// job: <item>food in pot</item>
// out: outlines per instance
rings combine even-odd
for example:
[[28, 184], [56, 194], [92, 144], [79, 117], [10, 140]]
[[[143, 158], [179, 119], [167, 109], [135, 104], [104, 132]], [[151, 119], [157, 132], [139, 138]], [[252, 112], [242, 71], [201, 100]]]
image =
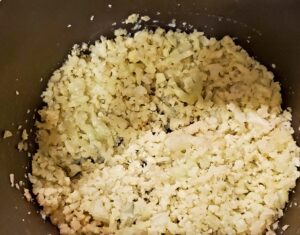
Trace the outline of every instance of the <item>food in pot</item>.
[[62, 67], [55, 71], [42, 95], [45, 105], [39, 112], [41, 119], [37, 124], [37, 140], [39, 147], [33, 159], [31, 180], [34, 193], [45, 214], [59, 227], [61, 234], [254, 234], [271, 233], [271, 226], [282, 214], [290, 192], [299, 176], [299, 150], [292, 136], [290, 109], [282, 111], [281, 104], [280, 84], [273, 80], [273, 74], [251, 57], [227, 35], [223, 39], [208, 38], [201, 32], [186, 33], [178, 31], [166, 31], [159, 28], [154, 31], [143, 30], [129, 36], [125, 30], [117, 30], [114, 40], [103, 38], [91, 45], [84, 44], [75, 46]]

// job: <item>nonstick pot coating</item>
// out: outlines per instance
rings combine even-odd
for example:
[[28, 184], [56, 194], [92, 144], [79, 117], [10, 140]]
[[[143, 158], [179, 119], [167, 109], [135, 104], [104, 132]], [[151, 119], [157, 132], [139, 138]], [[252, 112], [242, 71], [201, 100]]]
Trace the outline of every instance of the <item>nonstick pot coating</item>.
[[[293, 126], [295, 130], [295, 137], [299, 145], [300, 106], [298, 103], [300, 99], [300, 68], [298, 64], [300, 60], [300, 1], [292, 0], [193, 0], [178, 1], [170, 0], [119, 0], [115, 1], [97, 0], [25, 0], [1, 0], [0, 6], [0, 132], [8, 129], [13, 131], [14, 135], [11, 139], [0, 139], [0, 176], [1, 180], [0, 189], [1, 212], [0, 219], [0, 234], [28, 234], [35, 235], [58, 234], [56, 228], [47, 221], [45, 223], [37, 211], [38, 207], [25, 201], [20, 191], [10, 187], [9, 174], [14, 172], [16, 180], [24, 180], [24, 174], [30, 170], [30, 158], [16, 150], [16, 146], [21, 134], [16, 132], [19, 124], [28, 129], [33, 127], [33, 109], [41, 107], [42, 103], [40, 95], [45, 88], [51, 73], [62, 64], [73, 44], [83, 42], [94, 42], [101, 34], [112, 38], [113, 22], [119, 23], [132, 13], [139, 13], [160, 21], [155, 24], [151, 21], [147, 23], [148, 27], [153, 28], [159, 26], [165, 27], [174, 17], [179, 25], [184, 21], [193, 25], [199, 30], [203, 31], [209, 36], [221, 37], [227, 35], [237, 38], [236, 42], [246, 49], [249, 53], [275, 73], [275, 77], [282, 84], [284, 107], [291, 107], [293, 111]], [[279, 225], [291, 225], [283, 234], [300, 234], [300, 189], [299, 185], [291, 196], [291, 202], [299, 204], [291, 208], [287, 205], [287, 210]], [[276, 64], [276, 69], [272, 68], [271, 64]], [[94, 14], [94, 21], [89, 19]], [[30, 138], [33, 144], [33, 133]], [[27, 108], [32, 111], [27, 114]], [[15, 95], [18, 90], [20, 95]]]

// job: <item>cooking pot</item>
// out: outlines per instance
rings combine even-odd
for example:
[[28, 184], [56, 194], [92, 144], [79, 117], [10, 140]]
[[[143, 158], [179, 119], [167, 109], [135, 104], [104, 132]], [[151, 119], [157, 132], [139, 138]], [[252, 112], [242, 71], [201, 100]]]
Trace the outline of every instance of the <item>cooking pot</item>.
[[[150, 16], [151, 20], [145, 23], [145, 27], [152, 28], [159, 26], [167, 28], [172, 19], [176, 19], [177, 26], [187, 31], [191, 31], [195, 28], [209, 36], [220, 38], [225, 35], [229, 35], [235, 38], [236, 43], [240, 45], [275, 74], [275, 79], [281, 83], [283, 99], [283, 108], [292, 107], [294, 135], [299, 146], [300, 104], [300, 62], [300, 1], [292, 0], [203, 0], [199, 1], [193, 0], [109, 0], [48, 0], [1, 0], [0, 5], [0, 131], [9, 130], [13, 131], [13, 137], [0, 140], [0, 200], [1, 204], [0, 227], [0, 234], [28, 234], [35, 235], [58, 234], [58, 230], [48, 221], [44, 221], [39, 212], [40, 208], [36, 204], [25, 202], [22, 190], [10, 187], [9, 174], [14, 174], [15, 181], [24, 180], [25, 187], [30, 189], [30, 185], [24, 174], [30, 172], [30, 164], [31, 158], [26, 153], [18, 152], [16, 147], [21, 135], [18, 125], [29, 130], [30, 141], [29, 149], [33, 152], [36, 147], [34, 143], [34, 122], [37, 117], [36, 110], [43, 105], [40, 95], [46, 87], [48, 79], [53, 71], [63, 63], [73, 44], [83, 42], [92, 42], [102, 35], [112, 38], [114, 29], [122, 26], [121, 22], [131, 13], [137, 13]], [[290, 201], [281, 220], [277, 233], [281, 234], [283, 225], [291, 225], [283, 234], [300, 234], [300, 186], [298, 181], [298, 186], [290, 195]], [[183, 21], [187, 23], [187, 27], [182, 26]], [[116, 21], [116, 26], [112, 25]]]

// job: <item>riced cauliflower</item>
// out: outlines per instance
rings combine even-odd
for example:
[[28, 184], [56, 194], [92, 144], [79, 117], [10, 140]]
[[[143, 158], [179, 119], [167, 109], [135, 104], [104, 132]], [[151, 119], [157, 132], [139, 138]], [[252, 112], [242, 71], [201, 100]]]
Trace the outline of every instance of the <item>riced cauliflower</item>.
[[9, 138], [13, 136], [13, 133], [11, 131], [7, 130], [5, 130], [3, 134], [3, 139]]
[[201, 32], [190, 33], [167, 31], [159, 28], [154, 31], [141, 30], [129, 37], [125, 31], [118, 31], [115, 38], [111, 40], [103, 37], [92, 45], [75, 46], [62, 67], [54, 72], [42, 96], [46, 106], [39, 111], [42, 120], [37, 123], [37, 137], [39, 148], [33, 159], [31, 181], [33, 185], [33, 192], [46, 215], [59, 227], [61, 234], [245, 234], [259, 235], [272, 230], [272, 225], [281, 215], [290, 191], [299, 176], [299, 149], [292, 137], [291, 112], [281, 109], [280, 84], [273, 80], [273, 74], [252, 58], [228, 36], [218, 40], [204, 36]]

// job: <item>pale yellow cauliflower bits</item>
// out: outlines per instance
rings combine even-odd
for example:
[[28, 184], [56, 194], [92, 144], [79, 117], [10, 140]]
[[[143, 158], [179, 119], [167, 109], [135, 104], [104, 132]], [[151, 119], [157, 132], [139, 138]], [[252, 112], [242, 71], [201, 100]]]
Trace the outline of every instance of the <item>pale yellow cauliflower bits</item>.
[[37, 125], [37, 132], [39, 148], [33, 159], [31, 180], [34, 193], [45, 214], [59, 227], [61, 234], [261, 234], [270, 229], [270, 225], [281, 216], [290, 191], [299, 175], [299, 150], [292, 136], [291, 113], [281, 109], [280, 84], [273, 80], [273, 74], [252, 58], [228, 36], [220, 40], [205, 37], [201, 32], [188, 33], [167, 31], [159, 28], [154, 31], [143, 30], [129, 37], [124, 30], [118, 31], [112, 41], [103, 37], [92, 45], [75, 46], [64, 65], [53, 74], [42, 97], [46, 105], [40, 112], [41, 120]]

